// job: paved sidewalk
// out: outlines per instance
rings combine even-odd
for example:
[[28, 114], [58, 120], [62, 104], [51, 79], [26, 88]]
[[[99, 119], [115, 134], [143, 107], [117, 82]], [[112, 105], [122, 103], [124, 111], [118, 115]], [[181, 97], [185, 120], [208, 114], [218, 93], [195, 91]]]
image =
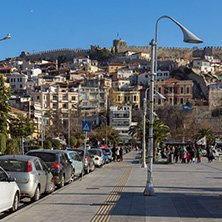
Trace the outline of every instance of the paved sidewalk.
[[144, 197], [143, 193], [147, 177], [147, 170], [142, 168], [139, 162], [139, 152], [134, 151], [125, 155], [123, 162], [113, 162], [103, 167], [96, 170], [88, 175], [84, 176], [83, 181], [79, 180], [50, 195], [36, 203], [30, 205], [9, 216], [2, 220], [15, 222], [28, 221], [48, 222], [55, 221], [71, 221], [88, 222], [101, 221], [120, 222], [124, 221], [135, 222], [145, 221], [150, 222], [163, 222], [167, 221], [171, 222], [178, 221], [184, 222], [189, 221], [208, 221], [222, 222], [222, 162], [208, 163], [204, 158], [201, 164], [154, 164], [154, 187], [156, 196], [152, 197]]

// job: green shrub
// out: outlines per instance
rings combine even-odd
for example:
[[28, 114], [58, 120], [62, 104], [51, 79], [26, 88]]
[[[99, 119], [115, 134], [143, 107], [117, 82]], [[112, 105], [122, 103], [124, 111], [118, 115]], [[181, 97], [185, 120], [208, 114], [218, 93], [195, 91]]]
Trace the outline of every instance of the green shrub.
[[59, 140], [53, 139], [51, 141], [53, 149], [56, 149], [54, 150], [60, 149], [61, 145]]
[[75, 137], [71, 136], [70, 139], [70, 146], [76, 146], [77, 144], [77, 139]]
[[18, 141], [15, 139], [9, 139], [6, 141], [7, 147], [4, 153], [6, 155], [18, 155], [19, 153]]
[[28, 150], [34, 150], [41, 149], [43, 148], [39, 145], [32, 145], [28, 147]]
[[52, 142], [48, 140], [45, 140], [43, 143], [43, 148], [46, 149], [51, 149], [52, 147]]

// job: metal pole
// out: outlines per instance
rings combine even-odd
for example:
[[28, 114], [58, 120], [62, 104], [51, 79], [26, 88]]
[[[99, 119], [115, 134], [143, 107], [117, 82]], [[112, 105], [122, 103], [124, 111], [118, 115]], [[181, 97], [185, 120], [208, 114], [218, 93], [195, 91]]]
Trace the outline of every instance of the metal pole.
[[[146, 168], [147, 168], [146, 161], [146, 144], [145, 140], [146, 126], [146, 103], [147, 99], [146, 98], [146, 94], [145, 97], [143, 100], [143, 162], [141, 167]], [[145, 94], [147, 91], [148, 90], [145, 90]]]
[[70, 108], [68, 111], [68, 145], [70, 149]]
[[147, 196], [151, 196], [155, 195], [153, 184], [153, 177], [152, 173], [153, 167], [153, 113], [154, 87], [154, 74], [155, 76], [154, 69], [154, 57], [156, 42], [152, 39], [150, 43], [151, 47], [151, 73], [150, 92], [150, 114], [149, 112], [150, 117], [149, 122], [150, 120], [149, 127], [149, 135], [148, 154], [148, 164], [147, 183], [144, 191], [144, 195]]

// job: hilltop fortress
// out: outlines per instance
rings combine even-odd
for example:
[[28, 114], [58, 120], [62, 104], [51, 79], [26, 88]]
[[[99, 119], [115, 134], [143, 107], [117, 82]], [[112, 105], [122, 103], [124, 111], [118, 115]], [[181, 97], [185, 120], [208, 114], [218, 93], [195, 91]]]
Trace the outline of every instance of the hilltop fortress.
[[[218, 59], [222, 60], [222, 47], [213, 47], [195, 48], [197, 47], [191, 48], [187, 48], [165, 47], [158, 47], [158, 57], [167, 57], [171, 58], [188, 57], [186, 58], [194, 57], [198, 57], [202, 58], [206, 55], [208, 56], [212, 56], [216, 59]], [[22, 52], [20, 56], [20, 58], [22, 58], [26, 60], [38, 60], [43, 59], [54, 60], [58, 59], [59, 56], [66, 56], [66, 60], [70, 60], [74, 57], [81, 56], [87, 56], [89, 50], [85, 49], [70, 49], [64, 48], [66, 49], [61, 49], [51, 50], [34, 53]], [[145, 52], [150, 53], [152, 49], [148, 46], [127, 46], [125, 41], [120, 39], [116, 39], [114, 40], [113, 41], [113, 46], [109, 49], [112, 50], [116, 50], [120, 53], [126, 51]], [[92, 45], [91, 48], [93, 47]]]
[[[210, 56], [214, 56], [214, 58], [222, 60], [222, 47], [212, 47], [196, 48], [197, 47], [191, 48], [186, 48], [166, 47], [158, 47], [158, 57], [169, 57], [173, 58], [186, 57], [199, 57], [201, 58], [205, 56], [205, 55]], [[113, 39], [113, 51], [116, 47], [118, 51], [118, 52], [131, 51], [139, 52], [143, 51], [144, 52], [151, 53], [151, 48], [148, 46], [127, 46], [125, 41], [120, 39], [120, 40], [115, 39], [114, 41]]]

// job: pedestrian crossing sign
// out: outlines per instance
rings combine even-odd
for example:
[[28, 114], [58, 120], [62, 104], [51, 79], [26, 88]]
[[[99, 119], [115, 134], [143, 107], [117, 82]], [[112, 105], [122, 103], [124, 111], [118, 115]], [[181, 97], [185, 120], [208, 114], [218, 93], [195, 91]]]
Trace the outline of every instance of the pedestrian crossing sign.
[[83, 122], [82, 125], [82, 131], [85, 132], [90, 132], [91, 130], [92, 123], [90, 122]]

